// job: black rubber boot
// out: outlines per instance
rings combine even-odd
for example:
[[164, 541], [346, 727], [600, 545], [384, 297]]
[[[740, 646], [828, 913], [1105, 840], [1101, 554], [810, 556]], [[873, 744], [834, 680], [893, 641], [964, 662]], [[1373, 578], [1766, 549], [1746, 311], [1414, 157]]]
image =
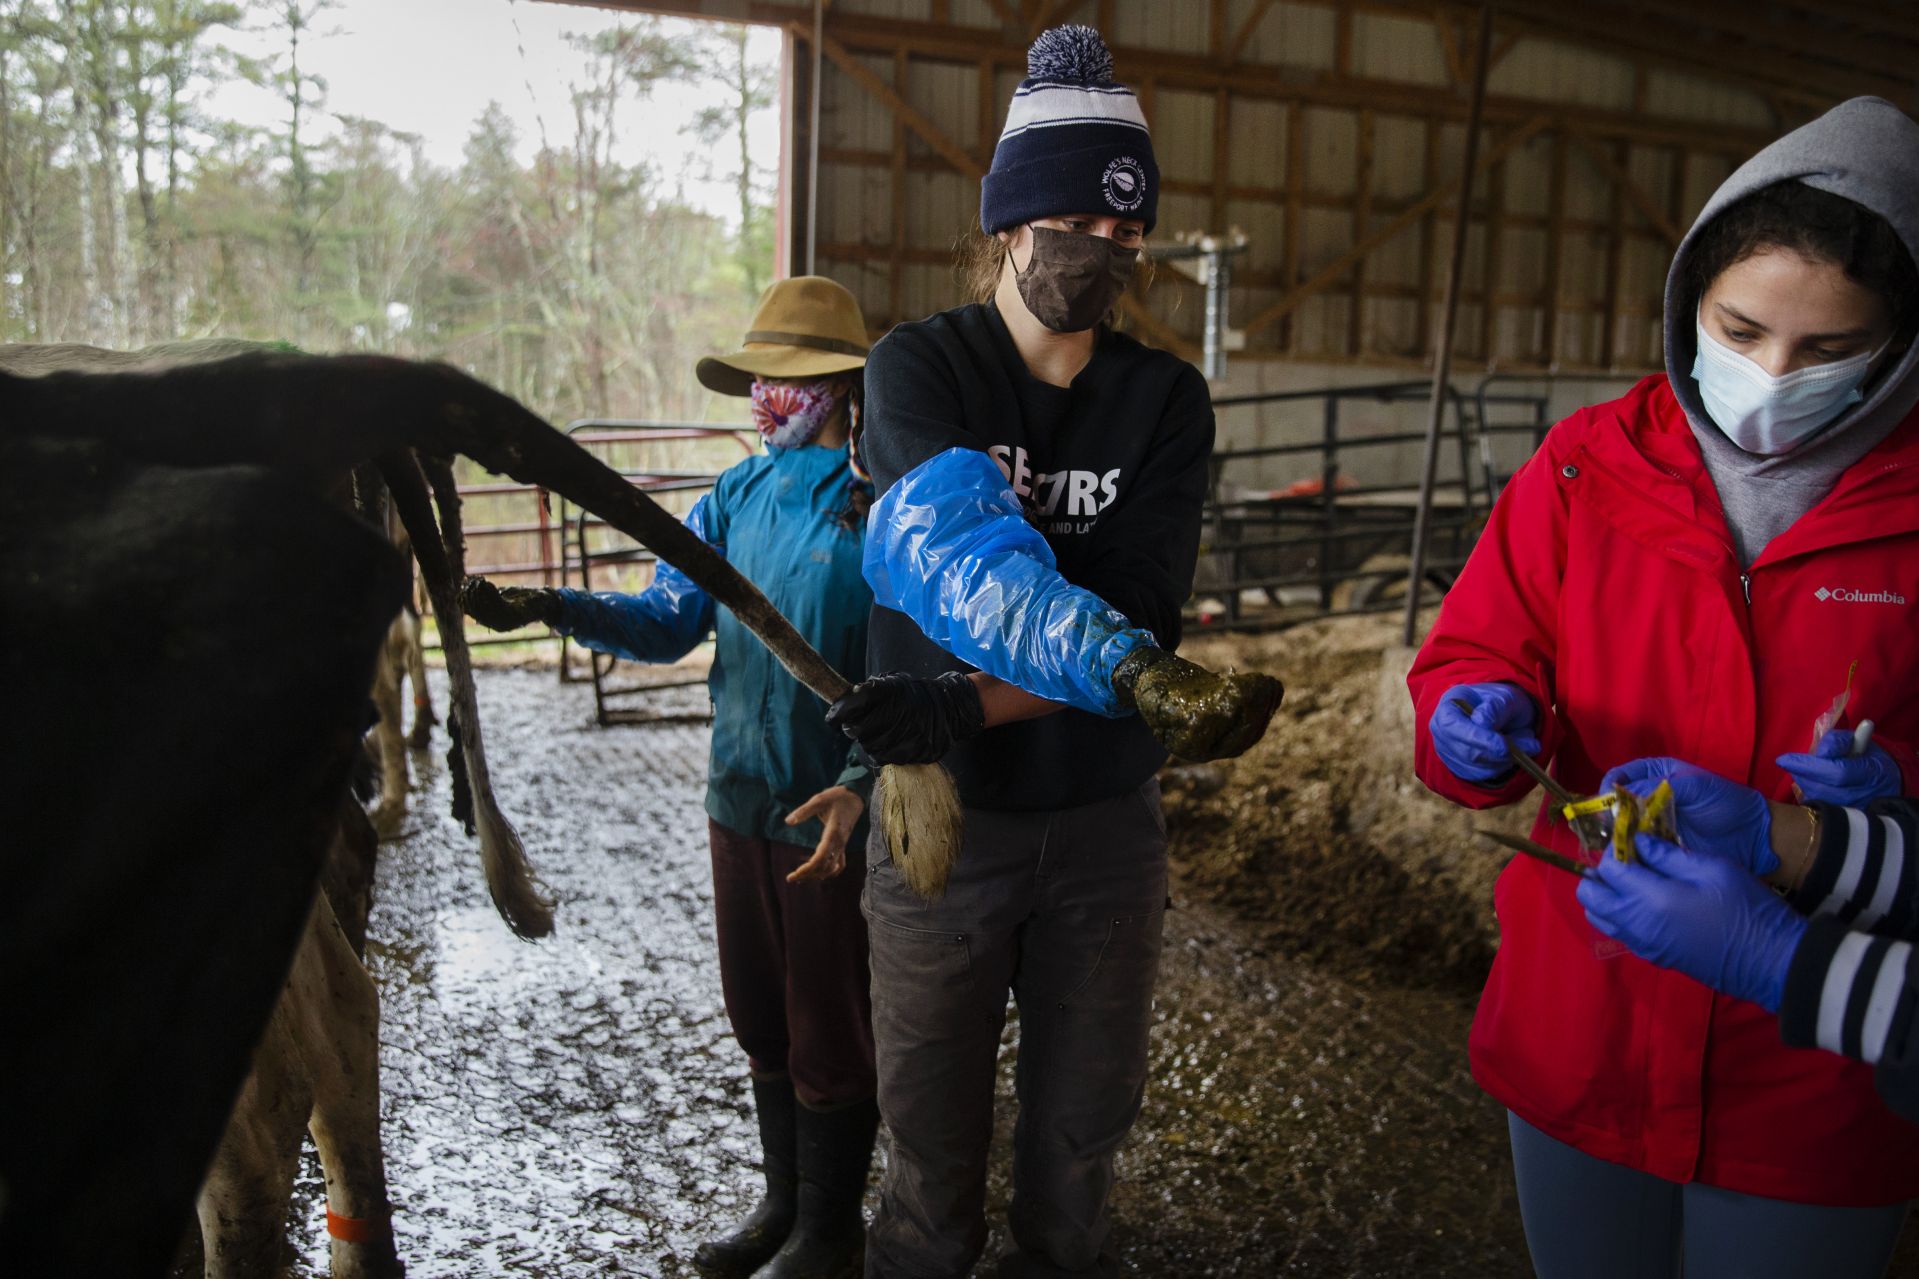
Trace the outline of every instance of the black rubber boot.
[[797, 1220], [782, 1249], [754, 1275], [754, 1279], [858, 1279], [864, 1261], [865, 1223], [862, 1207], [878, 1121], [877, 1103], [868, 1100], [825, 1112], [798, 1108], [799, 1191]]
[[727, 1234], [698, 1245], [694, 1258], [696, 1266], [708, 1274], [744, 1279], [752, 1275], [781, 1249], [793, 1227], [797, 1211], [796, 1100], [789, 1076], [781, 1075], [768, 1078], [754, 1077], [752, 1083], [763, 1153], [766, 1193], [758, 1207]]

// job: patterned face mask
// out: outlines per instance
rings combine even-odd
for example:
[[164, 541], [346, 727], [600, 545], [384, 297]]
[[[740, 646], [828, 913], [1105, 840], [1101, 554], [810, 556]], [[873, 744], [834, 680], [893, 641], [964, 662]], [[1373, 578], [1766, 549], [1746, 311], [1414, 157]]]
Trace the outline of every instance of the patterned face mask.
[[808, 383], [756, 380], [751, 387], [751, 414], [754, 425], [770, 447], [788, 449], [806, 446], [816, 438], [832, 415], [839, 398], [835, 382], [831, 380]]

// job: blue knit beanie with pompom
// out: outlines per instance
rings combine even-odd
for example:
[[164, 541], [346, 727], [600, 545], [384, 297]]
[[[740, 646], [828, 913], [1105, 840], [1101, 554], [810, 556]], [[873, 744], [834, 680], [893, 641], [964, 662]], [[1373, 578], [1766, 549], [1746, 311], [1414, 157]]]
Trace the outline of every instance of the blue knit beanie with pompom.
[[1015, 92], [990, 170], [982, 181], [981, 226], [989, 234], [1044, 217], [1072, 214], [1094, 214], [1139, 219], [1150, 233], [1155, 223], [1159, 176], [1146, 123], [1133, 91], [1112, 81], [1112, 57], [1100, 35], [1087, 25], [1066, 25], [1043, 32], [1029, 47], [1027, 77]]

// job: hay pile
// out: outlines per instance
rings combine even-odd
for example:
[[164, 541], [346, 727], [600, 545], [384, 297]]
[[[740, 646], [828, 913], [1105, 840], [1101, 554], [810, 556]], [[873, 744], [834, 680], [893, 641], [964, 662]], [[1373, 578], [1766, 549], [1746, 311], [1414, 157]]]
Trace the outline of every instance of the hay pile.
[[1182, 648], [1182, 655], [1213, 668], [1255, 668], [1279, 675], [1288, 686], [1285, 703], [1264, 740], [1243, 758], [1218, 764], [1170, 767], [1162, 774], [1176, 887], [1224, 905], [1281, 953], [1304, 958], [1371, 986], [1412, 987], [1474, 994], [1483, 980], [1496, 941], [1491, 885], [1508, 856], [1471, 833], [1476, 824], [1523, 832], [1534, 812], [1530, 802], [1498, 813], [1470, 815], [1428, 793], [1411, 775], [1410, 706], [1403, 686], [1404, 654], [1382, 680], [1383, 655], [1397, 642], [1400, 622], [1396, 615], [1333, 619], [1270, 635], [1199, 635]]

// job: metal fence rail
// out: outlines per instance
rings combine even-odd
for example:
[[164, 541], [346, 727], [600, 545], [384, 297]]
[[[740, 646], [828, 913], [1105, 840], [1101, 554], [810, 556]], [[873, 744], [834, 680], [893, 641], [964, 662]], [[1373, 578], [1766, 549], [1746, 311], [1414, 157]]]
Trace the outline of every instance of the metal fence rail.
[[[512, 481], [485, 480], [458, 485], [462, 500], [509, 499], [513, 513], [465, 525], [465, 540], [475, 548], [467, 571], [513, 584], [604, 589], [607, 569], [655, 562], [653, 554], [612, 532], [602, 521], [561, 501], [556, 509], [545, 489]], [[720, 470], [634, 463], [662, 445], [730, 439], [747, 456], [755, 450], [757, 437], [752, 428], [687, 422], [596, 418], [571, 421], [564, 429], [578, 443], [605, 461], [637, 488], [652, 494], [699, 493], [711, 490]], [[596, 709], [601, 723], [666, 718], [630, 704], [651, 692], [698, 682], [686, 679], [623, 681], [615, 678], [616, 659], [588, 653], [587, 675], [575, 675], [568, 641], [544, 629], [500, 635], [468, 635], [471, 647], [559, 641], [561, 680], [590, 679], [595, 689]]]
[[[1418, 489], [1407, 482], [1353, 483], [1346, 473], [1355, 454], [1424, 442], [1423, 431], [1351, 432], [1344, 409], [1356, 403], [1407, 404], [1426, 401], [1432, 390], [1426, 382], [1400, 381], [1221, 397], [1213, 402], [1219, 412], [1286, 403], [1320, 405], [1318, 438], [1215, 452], [1211, 459], [1200, 572], [1189, 615], [1214, 628], [1271, 628], [1327, 616], [1383, 611], [1396, 606], [1391, 589], [1407, 577], [1418, 508]], [[1442, 440], [1453, 444], [1456, 471], [1435, 493], [1423, 586], [1443, 592], [1451, 583], [1511, 472], [1499, 465], [1498, 437], [1527, 436], [1535, 449], [1550, 425], [1547, 394], [1492, 374], [1467, 393], [1451, 389]], [[1317, 476], [1280, 489], [1261, 489], [1245, 481], [1255, 464], [1275, 458], [1317, 456]]]

